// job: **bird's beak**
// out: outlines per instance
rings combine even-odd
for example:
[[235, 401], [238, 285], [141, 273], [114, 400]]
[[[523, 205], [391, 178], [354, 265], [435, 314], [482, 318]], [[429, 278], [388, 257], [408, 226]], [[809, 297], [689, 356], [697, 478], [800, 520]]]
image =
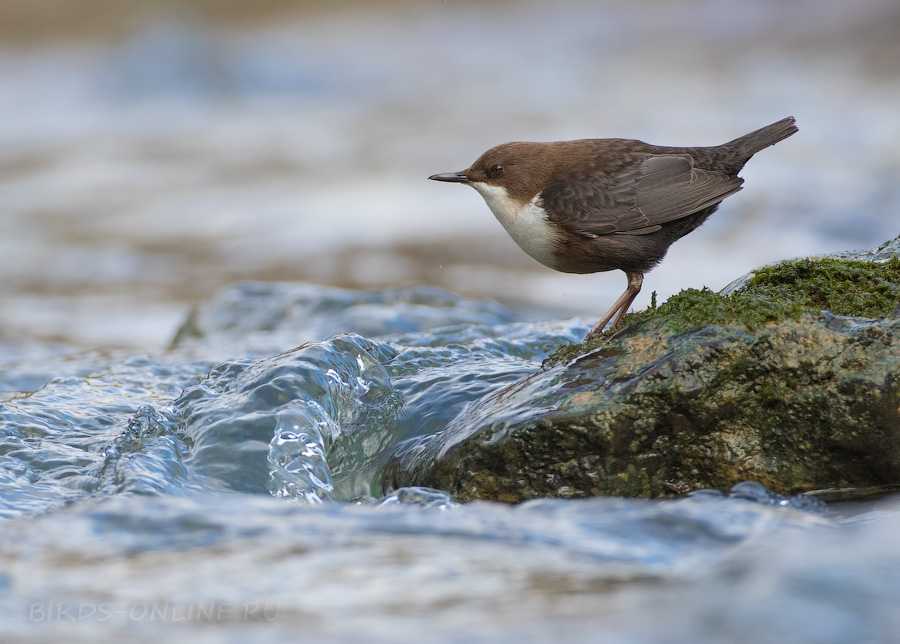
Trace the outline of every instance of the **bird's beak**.
[[446, 182], [465, 183], [469, 181], [464, 171], [443, 173], [432, 175], [428, 178], [431, 180]]

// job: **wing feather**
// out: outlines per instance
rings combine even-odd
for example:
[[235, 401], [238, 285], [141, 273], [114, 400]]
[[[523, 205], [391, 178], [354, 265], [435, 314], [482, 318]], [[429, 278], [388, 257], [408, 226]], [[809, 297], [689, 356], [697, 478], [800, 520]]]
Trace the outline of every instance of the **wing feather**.
[[638, 235], [655, 232], [664, 224], [687, 216], [716, 204], [741, 189], [742, 178], [696, 168], [690, 155], [658, 154], [634, 155], [632, 162], [618, 165], [614, 173], [598, 172], [558, 177], [542, 194], [542, 202], [550, 220], [573, 233], [588, 237], [620, 233]]

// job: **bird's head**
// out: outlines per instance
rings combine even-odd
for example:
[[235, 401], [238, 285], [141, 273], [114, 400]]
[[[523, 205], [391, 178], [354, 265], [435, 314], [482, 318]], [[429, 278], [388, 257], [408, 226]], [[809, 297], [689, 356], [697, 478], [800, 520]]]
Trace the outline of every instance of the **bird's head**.
[[503, 191], [504, 196], [524, 204], [540, 192], [545, 186], [553, 171], [553, 163], [546, 144], [522, 142], [514, 142], [496, 146], [483, 153], [470, 167], [462, 171], [430, 175], [431, 180], [466, 184], [471, 186], [484, 195], [489, 192]]

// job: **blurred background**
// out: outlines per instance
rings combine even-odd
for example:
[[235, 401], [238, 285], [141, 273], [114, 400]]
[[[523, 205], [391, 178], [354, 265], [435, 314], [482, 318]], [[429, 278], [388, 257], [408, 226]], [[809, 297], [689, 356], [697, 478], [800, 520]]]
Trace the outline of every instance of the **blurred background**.
[[750, 268], [775, 259], [875, 245], [900, 229], [900, 4], [895, 0], [699, 1], [523, 2], [351, 1], [331, 2], [207, 0], [2, 0], [0, 15], [0, 343], [163, 349], [189, 306], [236, 279], [295, 280], [362, 288], [428, 283], [464, 293], [595, 318], [625, 286], [621, 273], [571, 277], [544, 269], [515, 247], [475, 192], [424, 180], [435, 172], [461, 169], [491, 145], [506, 141], [621, 136], [674, 145], [718, 144], [789, 114], [797, 115], [801, 134], [757, 156], [744, 171], [747, 187], [701, 229], [674, 246], [662, 268], [649, 275], [640, 307], [655, 289], [662, 298], [687, 286], [719, 288]]

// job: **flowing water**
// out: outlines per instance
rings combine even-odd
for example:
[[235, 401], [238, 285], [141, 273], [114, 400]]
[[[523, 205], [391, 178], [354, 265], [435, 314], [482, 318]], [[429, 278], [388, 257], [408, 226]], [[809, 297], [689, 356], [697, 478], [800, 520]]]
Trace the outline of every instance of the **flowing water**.
[[[742, 642], [892, 641], [900, 632], [894, 600], [900, 587], [899, 511], [890, 502], [834, 508], [808, 497], [782, 498], [753, 483], [664, 502], [616, 499], [540, 500], [513, 507], [487, 503], [459, 504], [438, 489], [388, 489], [380, 470], [400, 443], [441, 430], [471, 404], [532, 372], [550, 351], [587, 331], [583, 322], [535, 320], [491, 303], [461, 299], [433, 288], [361, 293], [296, 284], [238, 285], [199, 310], [173, 350], [155, 358], [93, 353], [35, 360], [57, 376], [36, 387], [37, 370], [7, 371], [3, 383], [0, 500], [5, 521], [0, 532], [0, 612], [3, 641], [205, 641], [459, 641], [694, 641], [705, 638]], [[291, 338], [310, 340], [290, 349]]]
[[[618, 499], [538, 500], [514, 507], [487, 503], [459, 504], [440, 490], [389, 487], [381, 474], [392, 454], [463, 418], [466, 408], [534, 371], [555, 347], [578, 339], [622, 285], [620, 276], [563, 276], [543, 271], [515, 249], [473, 194], [423, 181], [432, 172], [460, 169], [489, 144], [507, 140], [625, 134], [663, 143], [718, 143], [789, 113], [797, 113], [802, 133], [747, 166], [747, 188], [702, 229], [680, 243], [646, 285], [664, 296], [688, 285], [720, 287], [755, 265], [784, 257], [871, 246], [897, 234], [900, 121], [895, 2], [844, 2], [661, 3], [485, 3], [403, 4], [305, 14], [272, 24], [213, 26], [183, 13], [108, 39], [0, 47], [0, 513], [0, 642], [558, 641], [675, 642], [892, 642], [900, 640], [900, 508], [895, 500], [827, 506], [809, 497], [782, 498], [753, 483], [662, 502]], [[437, 288], [383, 286], [432, 283], [479, 298], [466, 299]], [[303, 284], [299, 280], [374, 289], [367, 292]], [[190, 304], [203, 302], [172, 340]]]

